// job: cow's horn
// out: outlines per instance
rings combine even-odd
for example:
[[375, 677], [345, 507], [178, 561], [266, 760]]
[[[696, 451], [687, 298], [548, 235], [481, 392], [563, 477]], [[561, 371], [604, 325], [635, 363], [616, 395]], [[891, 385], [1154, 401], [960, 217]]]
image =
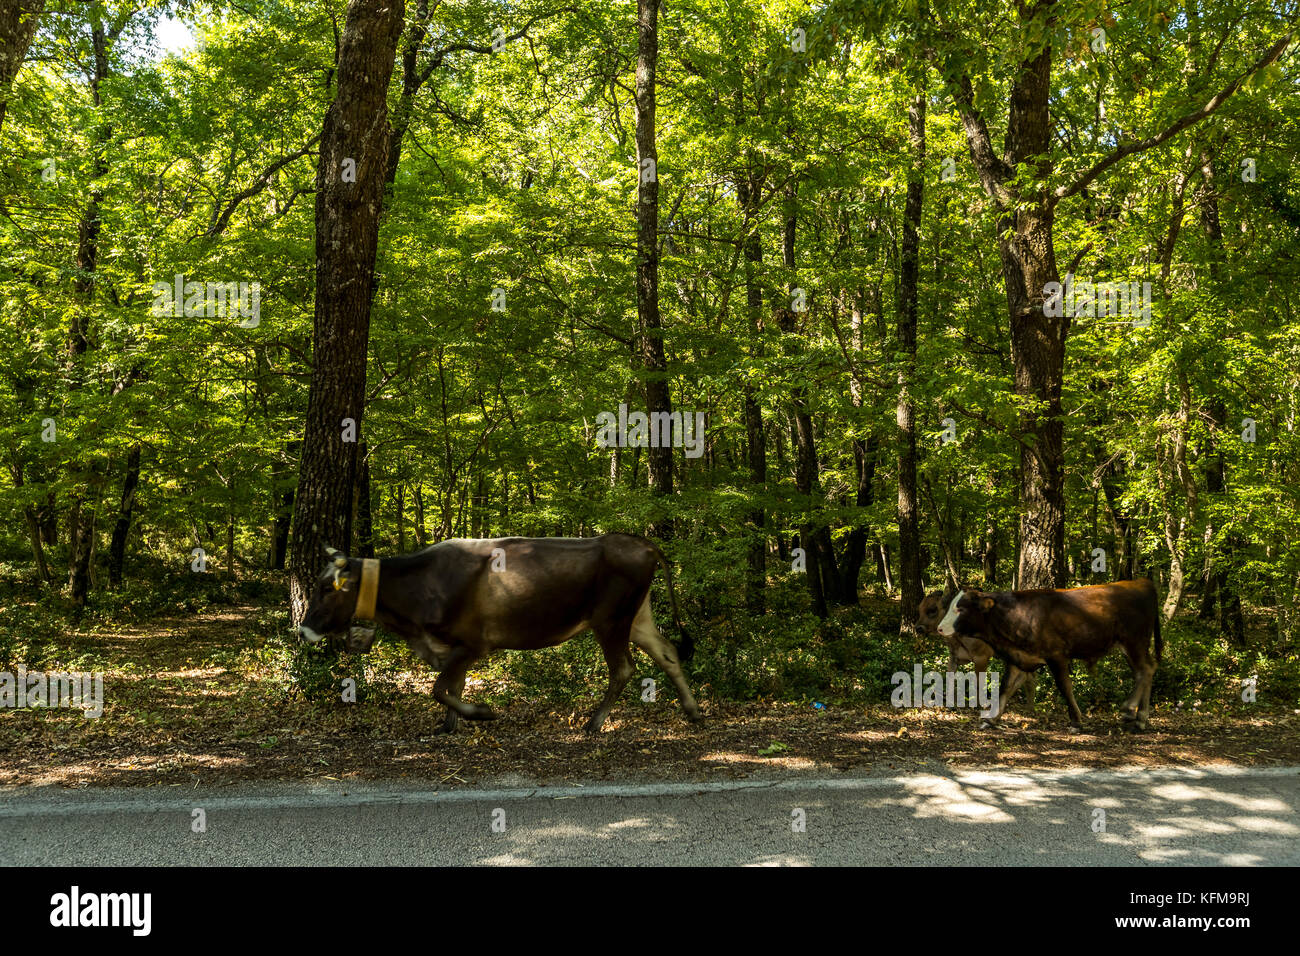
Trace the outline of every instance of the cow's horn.
[[336, 554], [340, 554], [337, 550], [327, 545], [323, 545], [324, 549], [328, 557], [333, 558]]

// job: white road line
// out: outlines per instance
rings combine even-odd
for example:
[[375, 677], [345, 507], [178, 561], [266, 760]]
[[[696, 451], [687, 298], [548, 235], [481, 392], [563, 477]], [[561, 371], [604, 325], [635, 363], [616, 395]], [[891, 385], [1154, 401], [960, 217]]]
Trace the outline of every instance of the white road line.
[[93, 794], [89, 801], [82, 792], [65, 802], [46, 791], [11, 787], [0, 790], [0, 820], [24, 817], [173, 812], [189, 814], [196, 805], [210, 812], [275, 809], [480, 802], [501, 802], [535, 799], [618, 798], [686, 796], [745, 791], [869, 791], [950, 782], [973, 786], [1031, 784], [1186, 781], [1300, 776], [1300, 767], [1224, 767], [1198, 768], [1141, 768], [1122, 770], [1094, 770], [1083, 768], [1058, 771], [957, 771], [948, 775], [914, 774], [861, 778], [634, 784], [594, 784], [589, 786], [535, 787], [483, 790], [384, 790], [382, 782], [332, 785], [307, 784], [306, 792], [250, 796], [214, 796], [212, 791], [187, 791], [177, 787], [165, 795], [156, 788], [131, 792], [130, 799], [110, 799], [124, 791], [116, 789]]

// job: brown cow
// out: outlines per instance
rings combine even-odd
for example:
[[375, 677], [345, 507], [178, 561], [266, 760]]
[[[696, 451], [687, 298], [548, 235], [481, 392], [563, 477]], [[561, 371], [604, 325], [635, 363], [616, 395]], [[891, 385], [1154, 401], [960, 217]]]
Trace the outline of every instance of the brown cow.
[[[925, 597], [918, 607], [919, 624], [926, 633], [942, 637], [950, 652], [947, 673], [954, 673], [959, 663], [972, 662], [977, 675], [985, 673], [990, 660], [996, 653], [989, 644], [975, 637], [956, 634], [946, 635], [940, 634], [938, 627], [953, 599], [958, 592], [950, 588], [942, 592], [933, 592]], [[1009, 683], [1014, 680], [1017, 686], [1026, 678], [1014, 665], [1008, 665], [1006, 677]], [[1033, 675], [1028, 675], [1029, 682], [1027, 691], [1032, 701], [1034, 681]]]
[[[1007, 664], [1019, 670], [1010, 671], [995, 717], [1000, 716], [1027, 673], [1047, 664], [1067, 705], [1072, 726], [1080, 729], [1083, 717], [1073, 695], [1069, 667], [1071, 660], [1083, 660], [1091, 666], [1117, 644], [1122, 648], [1134, 672], [1134, 688], [1123, 706], [1127, 729], [1146, 730], [1150, 707], [1150, 693], [1156, 666], [1161, 660], [1163, 647], [1156, 590], [1149, 578], [1069, 589], [1014, 591], [985, 593], [969, 589], [955, 595], [937, 629], [943, 636], [979, 636]], [[1150, 645], [1153, 632], [1155, 652], [1153, 660]]]
[[346, 633], [345, 650], [355, 653], [369, 650], [375, 631], [351, 625], [354, 619], [373, 620], [405, 639], [414, 652], [440, 672], [432, 696], [448, 709], [441, 730], [454, 731], [460, 717], [486, 721], [496, 716], [490, 707], [462, 700], [467, 667], [497, 649], [536, 649], [555, 646], [590, 629], [596, 634], [610, 668], [607, 693], [584, 728], [597, 733], [634, 671], [630, 645], [642, 648], [671, 679], [687, 717], [695, 721], [702, 715], [679, 666], [679, 652], [659, 633], [651, 613], [649, 593], [657, 569], [663, 566], [674, 619], [683, 635], [681, 659], [690, 658], [690, 639], [680, 624], [669, 562], [654, 543], [639, 536], [613, 533], [590, 538], [512, 538], [447, 540], [414, 554], [381, 559], [360, 560], [327, 548], [330, 560], [319, 577], [298, 633], [311, 644], [329, 635]]

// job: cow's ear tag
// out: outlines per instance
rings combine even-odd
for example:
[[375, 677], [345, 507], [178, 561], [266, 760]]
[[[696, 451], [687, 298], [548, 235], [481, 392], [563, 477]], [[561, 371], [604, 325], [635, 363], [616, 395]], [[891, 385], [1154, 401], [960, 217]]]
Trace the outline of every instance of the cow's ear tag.
[[345, 590], [344, 585], [348, 579], [345, 577], [339, 577], [334, 580], [334, 590]]
[[993, 598], [987, 596], [981, 599], [981, 608], [986, 611], [991, 610], [994, 606], [995, 602]]

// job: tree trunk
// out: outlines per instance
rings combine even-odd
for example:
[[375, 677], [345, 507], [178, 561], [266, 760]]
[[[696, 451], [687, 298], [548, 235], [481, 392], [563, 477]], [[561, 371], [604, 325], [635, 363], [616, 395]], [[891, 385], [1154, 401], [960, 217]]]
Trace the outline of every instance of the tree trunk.
[[[108, 170], [106, 151], [112, 135], [111, 125], [101, 120], [93, 131], [93, 157], [89, 200], [79, 223], [74, 288], [79, 305], [73, 309], [69, 345], [69, 354], [73, 364], [71, 379], [77, 389], [84, 387], [84, 374], [80, 363], [91, 344], [91, 322], [96, 286], [95, 282], [101, 229], [100, 206], [103, 194], [100, 182]], [[74, 519], [70, 524], [70, 566], [69, 583], [72, 602], [77, 608], [84, 607], [90, 588], [90, 563], [94, 545], [93, 538], [97, 515], [91, 497], [98, 501], [101, 477], [95, 464], [85, 467], [74, 461], [74, 470], [90, 473], [78, 476], [74, 493]], [[97, 109], [102, 108], [101, 86], [109, 78], [108, 35], [98, 15], [91, 14], [91, 40], [94, 69], [91, 85], [92, 100]]]
[[874, 544], [873, 550], [879, 577], [884, 582], [887, 593], [893, 593], [894, 587], [890, 568], [888, 547], [879, 541]]
[[226, 579], [232, 581], [236, 578], [235, 555], [235, 518], [232, 512], [228, 517], [226, 531]]
[[[766, 434], [761, 408], [752, 385], [747, 382], [742, 386], [742, 403], [746, 434], [746, 454], [750, 477], [752, 494], [760, 503], [746, 513], [749, 537], [747, 552], [746, 607], [751, 614], [763, 614], [765, 607], [766, 568], [766, 510], [760, 500], [767, 492]], [[762, 261], [762, 247], [758, 229], [754, 225], [759, 213], [761, 178], [748, 168], [737, 186], [737, 199], [744, 214], [745, 234], [743, 245], [746, 306], [753, 338], [755, 359], [763, 356], [763, 330], [762, 295], [757, 273]], [[738, 123], [744, 112], [741, 108], [737, 116]]]
[[[336, 98], [325, 114], [316, 182], [316, 270], [312, 376], [295, 501], [289, 587], [292, 622], [296, 625], [304, 616], [310, 591], [321, 565], [326, 544], [348, 550], [352, 491], [364, 415], [366, 368], [372, 289], [390, 131], [387, 120], [387, 91], [393, 69], [396, 46], [404, 21], [403, 0], [350, 0], [339, 46]], [[345, 419], [351, 419], [351, 440], [345, 440]]]
[[134, 503], [140, 475], [141, 450], [139, 445], [133, 445], [128, 454], [119, 507], [119, 513], [111, 537], [108, 571], [109, 588], [119, 588], [122, 583], [126, 542], [131, 523]]
[[414, 530], [417, 548], [425, 548], [428, 542], [428, 535], [426, 523], [426, 514], [421, 482], [417, 481], [413, 487], [413, 497], [415, 524]]
[[44, 5], [44, 0], [13, 0], [0, 6], [0, 127], [2, 129], [14, 81], [24, 62], [31, 42], [35, 34]]
[[[42, 583], [49, 584], [53, 578], [47, 562], [42, 544], [42, 535], [38, 510], [35, 506], [28, 504], [24, 506], [24, 516], [27, 526], [29, 540], [37, 570], [38, 576]], [[12, 473], [16, 489], [24, 487], [24, 472], [21, 461], [15, 460]]]
[[294, 440], [286, 446], [284, 459], [279, 460], [273, 467], [273, 500], [277, 503], [274, 524], [274, 536], [271, 569], [282, 572], [285, 568], [291, 526], [295, 493], [295, 485], [293, 461], [300, 454], [300, 443]]
[[1184, 594], [1185, 578], [1184, 532], [1188, 524], [1195, 521], [1198, 508], [1196, 486], [1186, 462], [1186, 445], [1191, 409], [1190, 385], [1185, 371], [1180, 368], [1177, 374], [1179, 397], [1178, 423], [1173, 432], [1173, 445], [1170, 457], [1171, 492], [1175, 484], [1182, 489], [1186, 504], [1186, 514], [1175, 522], [1170, 497], [1165, 500], [1165, 520], [1166, 540], [1171, 556], [1170, 583], [1163, 609], [1165, 620], [1171, 620], [1180, 608]]
[[919, 555], [919, 511], [917, 501], [917, 452], [915, 412], [910, 393], [911, 380], [915, 370], [919, 297], [919, 253], [924, 184], [926, 95], [923, 89], [914, 96], [908, 111], [909, 140], [912, 163], [909, 173], [904, 213], [899, 289], [898, 347], [902, 354], [898, 376], [897, 424], [898, 468], [899, 581], [901, 589], [901, 635], [911, 637], [918, 636], [918, 609], [923, 596]]
[[369, 457], [369, 450], [363, 441], [358, 450], [359, 466], [360, 470], [355, 492], [357, 537], [357, 556], [364, 558], [374, 558], [373, 519], [373, 506]]
[[[659, 192], [656, 139], [656, 74], [658, 54], [658, 0], [638, 0], [638, 56], [635, 94], [638, 179], [636, 284], [641, 366], [645, 374], [647, 412], [653, 423], [655, 412], [671, 416], [672, 408], [658, 297], [658, 228]], [[670, 434], [668, 443], [661, 440], [647, 449], [648, 480], [656, 496], [666, 498], [673, 493], [673, 451]], [[665, 514], [658, 514], [649, 530], [652, 536], [665, 540], [673, 536], [673, 521]]]
[[1276, 61], [1288, 49], [1291, 33], [1278, 41], [1248, 70], [1194, 111], [1183, 115], [1159, 134], [1122, 145], [1062, 186], [1051, 183], [1051, 41], [1056, 23], [1057, 0], [1025, 0], [1015, 6], [1021, 29], [1021, 60], [1011, 71], [1010, 105], [1002, 155], [996, 155], [986, 123], [975, 103], [974, 86], [958, 47], [951, 48], [945, 68], [981, 184], [1000, 212], [998, 242], [1008, 303], [1016, 395], [1023, 405], [1018, 427], [1020, 442], [1020, 513], [1017, 580], [1018, 588], [1057, 587], [1064, 583], [1064, 463], [1061, 394], [1065, 343], [1071, 321], [1067, 309], [1044, 309], [1048, 283], [1059, 283], [1053, 240], [1054, 214], [1059, 201], [1080, 193], [1103, 172], [1127, 156], [1154, 147], [1212, 114], [1253, 75]]
[[981, 566], [985, 590], [995, 588], [997, 584], [997, 525], [991, 514], [986, 520], [982, 543]]
[[397, 487], [396, 495], [398, 547], [398, 553], [403, 554], [406, 550], [405, 505], [405, 484], [399, 481]]

